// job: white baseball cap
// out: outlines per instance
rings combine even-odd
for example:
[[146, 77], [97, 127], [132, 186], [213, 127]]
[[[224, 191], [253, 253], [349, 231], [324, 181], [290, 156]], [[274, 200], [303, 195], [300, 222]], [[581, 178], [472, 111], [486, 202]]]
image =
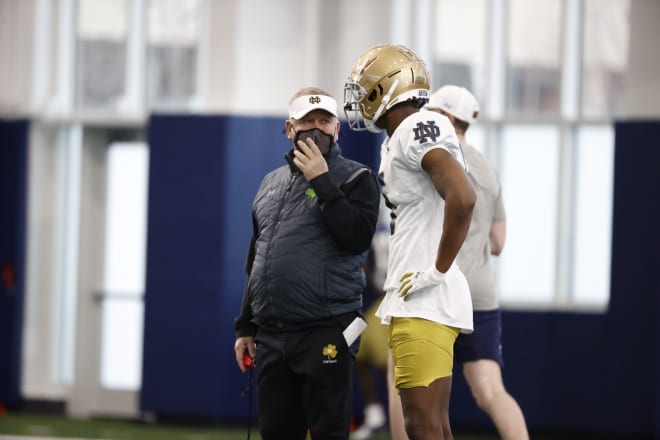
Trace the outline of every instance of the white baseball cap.
[[479, 112], [479, 108], [478, 103], [474, 95], [465, 88], [453, 85], [447, 85], [440, 88], [430, 96], [429, 101], [424, 108], [431, 110], [442, 110], [469, 124], [474, 123]]
[[318, 109], [326, 111], [336, 117], [338, 116], [337, 109], [337, 103], [335, 99], [329, 96], [323, 95], [303, 95], [293, 100], [289, 106], [289, 118], [294, 119], [300, 119], [312, 111]]

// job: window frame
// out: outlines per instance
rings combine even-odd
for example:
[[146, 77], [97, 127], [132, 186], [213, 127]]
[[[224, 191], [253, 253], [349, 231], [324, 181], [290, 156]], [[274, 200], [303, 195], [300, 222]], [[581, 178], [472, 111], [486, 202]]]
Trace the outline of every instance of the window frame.
[[[499, 292], [500, 306], [516, 309], [540, 309], [577, 310], [601, 312], [607, 309], [609, 302], [609, 270], [607, 276], [608, 291], [604, 292], [602, 302], [595, 303], [576, 300], [574, 291], [576, 251], [573, 238], [577, 228], [576, 186], [579, 180], [579, 166], [577, 162], [580, 128], [592, 125], [613, 126], [611, 115], [595, 118], [584, 118], [581, 114], [581, 100], [583, 95], [582, 62], [585, 33], [585, 0], [562, 0], [562, 40], [560, 45], [561, 73], [559, 113], [555, 116], [542, 116], [510, 115], [507, 111], [507, 54], [509, 41], [506, 30], [511, 5], [509, 0], [484, 1], [489, 25], [483, 34], [487, 41], [485, 57], [488, 95], [478, 124], [485, 135], [486, 146], [482, 150], [497, 170], [502, 170], [502, 134], [505, 128], [514, 125], [545, 125], [559, 131], [559, 174], [557, 180], [558, 205], [557, 210], [555, 256], [555, 285], [552, 300], [547, 302], [533, 302], [506, 300], [506, 292]], [[420, 15], [433, 26], [435, 14]], [[499, 259], [492, 259], [497, 276]], [[608, 238], [611, 245], [611, 234]]]

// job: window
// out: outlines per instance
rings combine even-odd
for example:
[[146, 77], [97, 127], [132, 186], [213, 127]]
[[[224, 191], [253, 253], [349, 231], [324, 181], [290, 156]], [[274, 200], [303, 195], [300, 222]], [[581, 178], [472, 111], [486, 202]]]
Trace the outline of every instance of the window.
[[186, 108], [196, 92], [197, 59], [199, 55], [198, 50], [200, 5], [198, 0], [152, 0], [149, 2], [148, 19], [147, 52], [148, 57], [147, 80], [148, 101], [151, 108], [162, 109]]
[[629, 18], [630, 0], [586, 0], [585, 5], [582, 92], [582, 112], [584, 116], [593, 117], [599, 117], [620, 114], [622, 108], [624, 80], [628, 50]]
[[79, 0], [77, 28], [77, 84], [76, 97], [77, 107], [82, 110], [91, 111], [105, 110], [115, 108], [126, 90], [126, 63], [128, 22], [127, 21], [127, 0]]
[[101, 382], [105, 387], [115, 389], [139, 389], [141, 381], [143, 312], [143, 297], [145, 281], [148, 148], [144, 143], [115, 143], [110, 146], [108, 160], [107, 201], [104, 270]]
[[591, 304], [606, 304], [609, 296], [610, 284], [611, 229], [612, 221], [612, 190], [614, 159], [614, 135], [612, 125], [603, 126], [586, 126], [579, 129], [577, 139], [577, 173], [575, 207], [576, 211], [574, 242], [574, 269], [572, 289], [574, 302]]
[[468, 88], [476, 96], [484, 96], [486, 87], [484, 66], [486, 33], [486, 0], [442, 0], [437, 3], [436, 14], [436, 33], [435, 56], [431, 71], [431, 80], [432, 88], [436, 89], [445, 84], [452, 84]]
[[559, 137], [557, 129], [551, 126], [533, 125], [528, 126], [510, 125], [504, 128], [501, 147], [502, 157], [501, 179], [505, 207], [507, 214], [507, 238], [505, 250], [499, 258], [498, 280], [500, 296], [503, 301], [534, 302], [552, 302], [555, 290], [555, 275], [557, 239], [556, 227], [558, 195]]
[[554, 0], [510, 0], [507, 90], [507, 110], [510, 115], [540, 116], [555, 115], [559, 113], [561, 74], [560, 64], [561, 56], [561, 2]]

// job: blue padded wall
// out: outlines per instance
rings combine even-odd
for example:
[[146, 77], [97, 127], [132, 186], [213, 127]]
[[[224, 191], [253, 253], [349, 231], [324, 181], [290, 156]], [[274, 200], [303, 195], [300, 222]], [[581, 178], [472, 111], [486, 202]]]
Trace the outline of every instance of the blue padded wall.
[[[163, 414], [230, 418], [245, 417], [248, 403], [240, 397], [248, 379], [236, 367], [233, 349], [233, 319], [238, 313], [246, 278], [244, 265], [252, 230], [251, 204], [259, 184], [266, 173], [284, 163], [284, 154], [292, 147], [283, 133], [284, 118], [155, 115], [150, 118], [148, 133], [150, 160], [143, 381], [141, 396], [141, 409]], [[347, 156], [372, 162], [377, 156], [378, 136], [352, 133], [345, 126], [339, 137]]]
[[27, 158], [29, 123], [25, 120], [0, 121], [0, 404], [10, 407], [16, 406], [20, 403], [21, 351], [24, 295], [26, 201], [27, 167]]
[[250, 202], [259, 182], [257, 176], [277, 155], [278, 124], [273, 121], [260, 119], [257, 125], [245, 119], [213, 116], [155, 116], [150, 119], [148, 134], [150, 147], [149, 199], [143, 381], [141, 404], [143, 409], [168, 414], [210, 416], [238, 416], [236, 400], [245, 381], [233, 361], [233, 317], [239, 307], [245, 275], [242, 269], [251, 231]]
[[660, 389], [657, 385], [660, 380], [660, 268], [660, 149], [657, 142], [660, 137], [660, 121], [622, 121], [615, 124], [615, 154], [613, 232], [610, 311], [607, 316], [606, 351], [601, 367], [606, 375], [604, 383], [609, 388], [608, 396], [627, 396], [619, 402], [611, 398], [606, 399], [609, 417], [605, 422], [615, 430], [625, 426], [643, 432], [654, 432], [656, 438], [660, 439], [658, 424], [660, 417]]

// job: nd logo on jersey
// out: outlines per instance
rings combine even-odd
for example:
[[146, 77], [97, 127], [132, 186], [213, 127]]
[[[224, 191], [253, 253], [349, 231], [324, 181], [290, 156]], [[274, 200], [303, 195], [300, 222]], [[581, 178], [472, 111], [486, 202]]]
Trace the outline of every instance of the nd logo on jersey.
[[430, 137], [432, 143], [436, 141], [440, 134], [440, 129], [435, 123], [435, 121], [427, 121], [427, 123], [419, 122], [413, 130], [415, 134], [414, 140], [418, 140], [422, 144], [427, 142]]

